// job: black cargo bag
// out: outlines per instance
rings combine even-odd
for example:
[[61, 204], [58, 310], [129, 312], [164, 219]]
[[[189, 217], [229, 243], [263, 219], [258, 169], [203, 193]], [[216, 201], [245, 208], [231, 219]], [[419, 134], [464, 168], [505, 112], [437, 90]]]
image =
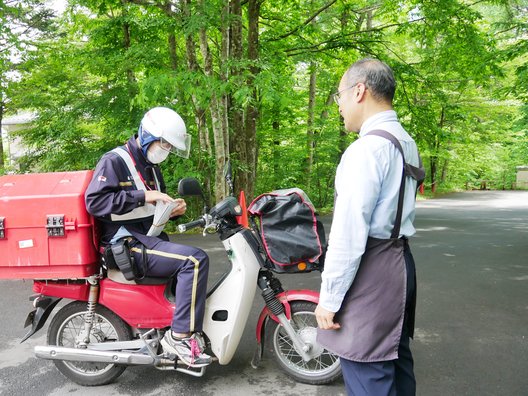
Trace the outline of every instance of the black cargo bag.
[[260, 195], [249, 206], [248, 211], [254, 221], [255, 217], [260, 224], [260, 234], [267, 258], [266, 266], [274, 272], [283, 273], [292, 273], [309, 272], [313, 270], [322, 270], [326, 248], [326, 239], [323, 225], [318, 219], [313, 205], [302, 189], [292, 188], [294, 189], [279, 190]]
[[[137, 263], [132, 254], [130, 248], [130, 238], [124, 238], [119, 240], [114, 244], [105, 246], [101, 250], [105, 267], [110, 270], [117, 269], [121, 271], [126, 280], [142, 280], [145, 276], [145, 271], [140, 269], [142, 267], [141, 263]], [[146, 253], [144, 247], [141, 245], [144, 256]], [[146, 262], [146, 258], [144, 258], [144, 262]]]

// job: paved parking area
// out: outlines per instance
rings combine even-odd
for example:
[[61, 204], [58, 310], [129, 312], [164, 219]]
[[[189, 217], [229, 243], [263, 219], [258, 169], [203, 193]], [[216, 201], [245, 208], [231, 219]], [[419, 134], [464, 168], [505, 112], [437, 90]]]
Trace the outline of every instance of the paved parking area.
[[[416, 224], [418, 231], [411, 244], [417, 265], [418, 285], [417, 330], [413, 344], [419, 395], [431, 396], [462, 395], [493, 395], [528, 396], [528, 191], [499, 192], [479, 191], [451, 194], [443, 198], [418, 202]], [[265, 395], [345, 395], [341, 380], [329, 386], [313, 386], [298, 384], [286, 378], [268, 356], [259, 370], [251, 369], [250, 362], [254, 347], [254, 328], [262, 303], [258, 294], [240, 346], [231, 364], [227, 366], [212, 365], [203, 378], [192, 378], [178, 373], [138, 367], [127, 369], [116, 383], [98, 388], [84, 388], [70, 382], [60, 375], [52, 363], [33, 358], [32, 347], [46, 342], [44, 329], [26, 343], [18, 344], [26, 331], [21, 327], [31, 306], [26, 298], [32, 293], [30, 281], [0, 281], [0, 395], [17, 395], [31, 394], [52, 395], [226, 395], [230, 396]], [[226, 267], [225, 253], [215, 236], [186, 235], [173, 237], [179, 241], [204, 247], [211, 256], [211, 280], [219, 276]], [[305, 288], [318, 289], [319, 275], [315, 273], [306, 275], [286, 275], [281, 278], [287, 288]], [[328, 231], [331, 217], [324, 219]]]

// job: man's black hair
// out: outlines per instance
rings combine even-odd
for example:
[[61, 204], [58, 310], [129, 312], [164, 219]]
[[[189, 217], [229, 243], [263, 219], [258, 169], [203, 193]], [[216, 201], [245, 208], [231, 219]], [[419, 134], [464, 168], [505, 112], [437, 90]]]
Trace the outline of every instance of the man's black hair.
[[359, 83], [364, 83], [367, 88], [375, 99], [379, 101], [385, 101], [391, 104], [394, 96], [396, 85], [394, 75], [391, 68], [383, 62], [376, 59], [368, 58], [364, 58], [352, 64], [346, 73], [346, 79], [349, 87]]

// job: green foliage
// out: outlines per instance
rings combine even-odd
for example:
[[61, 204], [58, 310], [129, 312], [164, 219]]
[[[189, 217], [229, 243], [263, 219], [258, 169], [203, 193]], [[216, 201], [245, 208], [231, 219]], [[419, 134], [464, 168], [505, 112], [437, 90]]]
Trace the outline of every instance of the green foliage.
[[[242, 17], [226, 13], [224, 0], [167, 3], [154, 1], [70, 0], [67, 12], [41, 31], [53, 30], [53, 36], [38, 35], [38, 45], [22, 45], [22, 41], [10, 32], [1, 13], [0, 38], [20, 52], [16, 75], [2, 91], [1, 102], [9, 101], [9, 115], [25, 108], [39, 115], [32, 128], [19, 132], [30, 153], [21, 163], [21, 171], [45, 171], [92, 168], [102, 153], [123, 142], [135, 131], [145, 111], [152, 106], [170, 106], [181, 114], [193, 139], [193, 157], [186, 161], [172, 157], [163, 165], [170, 191], [174, 191], [180, 177], [195, 176], [208, 186], [219, 161], [199, 140], [213, 141], [211, 105], [215, 98], [227, 97], [228, 108], [220, 110], [231, 126], [230, 137], [240, 136], [241, 131], [233, 130], [235, 110], [245, 116], [251, 105], [258, 109], [255, 145], [258, 155], [254, 194], [294, 186], [304, 188], [318, 208], [330, 208], [333, 203], [333, 178], [341, 153], [357, 136], [345, 134], [336, 106], [330, 101], [342, 74], [352, 62], [366, 56], [381, 58], [394, 69], [398, 83], [395, 106], [403, 124], [417, 141], [428, 170], [427, 186], [435, 185], [440, 190], [479, 187], [482, 180], [492, 180], [498, 185], [511, 185], [515, 178], [515, 167], [528, 163], [528, 126], [527, 5], [526, 1], [404, 0], [373, 1], [317, 0], [260, 2], [258, 58], [248, 58], [249, 2], [242, 2]], [[242, 22], [242, 55], [233, 56], [234, 47], [225, 48], [224, 33], [238, 21]], [[206, 32], [213, 74], [207, 75], [200, 40]], [[250, 165], [241, 163], [232, 140], [229, 153], [239, 174], [250, 171]], [[0, 77], [14, 68], [10, 58], [0, 53]], [[198, 69], [190, 68], [188, 38], [192, 38]], [[309, 100], [311, 76], [317, 81], [311, 108]], [[314, 112], [310, 128], [308, 111]], [[204, 122], [201, 131], [196, 121]]]
[[[52, 13], [40, 0], [0, 0], [0, 124], [9, 111], [15, 111], [16, 107], [11, 104], [13, 93], [12, 84], [17, 78], [17, 70], [24, 57], [27, 50], [33, 48], [39, 48], [39, 40], [48, 39], [53, 36], [54, 29]], [[5, 172], [4, 165], [4, 149], [2, 136], [0, 136], [0, 172]]]

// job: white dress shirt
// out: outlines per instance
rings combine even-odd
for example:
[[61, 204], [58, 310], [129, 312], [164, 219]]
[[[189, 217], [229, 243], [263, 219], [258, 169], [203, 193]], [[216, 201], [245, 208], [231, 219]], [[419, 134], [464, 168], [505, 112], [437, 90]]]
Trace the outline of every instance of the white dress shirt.
[[[385, 130], [395, 136], [401, 143], [407, 162], [415, 166], [419, 165], [417, 145], [399, 123], [395, 111], [391, 110], [375, 114], [364, 122], [359, 133], [360, 138], [350, 145], [343, 155], [336, 171], [335, 183], [336, 197], [332, 225], [329, 237], [329, 244], [322, 279], [319, 304], [325, 309], [334, 312], [338, 311], [345, 295], [355, 278], [369, 236], [382, 239], [389, 239], [395, 222], [402, 169], [402, 158], [395, 146], [387, 139], [377, 136], [364, 136], [370, 131], [377, 129]], [[414, 226], [416, 181], [408, 177], [406, 181], [400, 236], [412, 236], [415, 232]]]

